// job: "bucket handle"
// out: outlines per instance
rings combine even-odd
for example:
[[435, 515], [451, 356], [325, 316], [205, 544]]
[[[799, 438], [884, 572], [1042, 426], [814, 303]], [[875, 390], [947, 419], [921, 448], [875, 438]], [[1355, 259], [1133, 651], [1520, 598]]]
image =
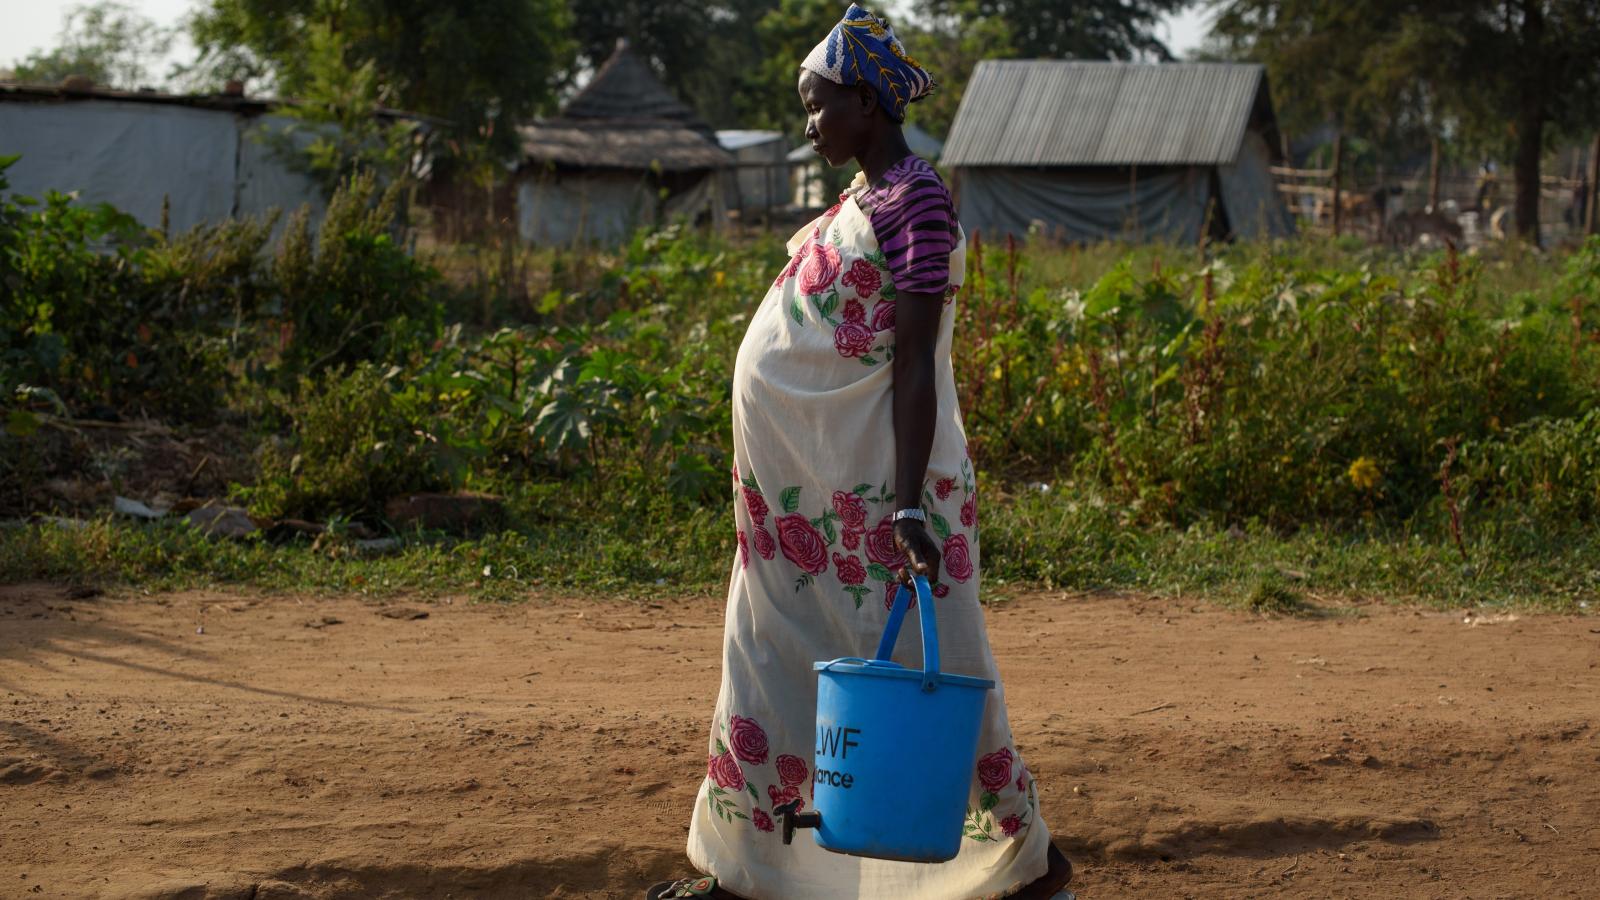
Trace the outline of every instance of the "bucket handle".
[[[933, 599], [926, 576], [914, 577], [914, 582], [919, 609], [923, 648], [923, 668], [922, 689], [926, 692], [933, 692], [938, 687], [939, 667], [939, 654], [935, 611], [933, 605]], [[899, 588], [875, 656], [878, 661], [889, 661], [896, 644], [902, 623], [910, 604], [912, 587], [902, 584]]]

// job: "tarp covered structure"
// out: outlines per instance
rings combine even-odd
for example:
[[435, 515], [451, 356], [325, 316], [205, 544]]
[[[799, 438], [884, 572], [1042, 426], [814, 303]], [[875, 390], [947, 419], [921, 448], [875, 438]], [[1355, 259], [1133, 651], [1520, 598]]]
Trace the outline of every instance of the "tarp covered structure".
[[766, 130], [720, 130], [715, 133], [719, 145], [733, 156], [736, 167], [722, 172], [720, 187], [728, 208], [746, 211], [768, 211], [785, 206], [790, 201], [791, 181], [786, 142], [781, 132]]
[[721, 215], [722, 201], [714, 175], [733, 164], [733, 157], [718, 145], [714, 133], [663, 85], [622, 39], [615, 52], [556, 117], [519, 128], [522, 158], [515, 177], [518, 231], [523, 240], [538, 243], [620, 243], [637, 227], [655, 224], [667, 218], [695, 218], [703, 214]]
[[318, 218], [326, 203], [316, 183], [292, 164], [269, 134], [283, 132], [293, 121], [273, 114], [270, 102], [227, 96], [186, 96], [80, 88], [0, 84], [0, 156], [22, 156], [6, 173], [14, 193], [41, 198], [49, 191], [76, 192], [81, 203], [110, 203], [148, 227], [160, 227], [165, 204], [168, 226], [173, 232], [234, 217], [257, 216], [274, 209], [288, 211], [309, 203]]
[[1282, 236], [1293, 232], [1293, 222], [1274, 185], [1269, 167], [1277, 159], [1278, 136], [1264, 69], [1253, 64], [1195, 63], [1151, 64], [1052, 60], [981, 61], [967, 86], [941, 161], [953, 170], [960, 219], [967, 230], [994, 235], [1038, 231], [1058, 239], [1083, 242], [1103, 239], [1197, 241], [1202, 238]]

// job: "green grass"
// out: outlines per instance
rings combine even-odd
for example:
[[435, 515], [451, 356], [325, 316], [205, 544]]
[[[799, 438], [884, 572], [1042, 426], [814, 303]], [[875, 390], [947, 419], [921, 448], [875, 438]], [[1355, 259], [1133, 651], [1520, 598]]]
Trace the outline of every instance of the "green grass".
[[[1076, 590], [1123, 590], [1159, 595], [1195, 597], [1263, 612], [1290, 613], [1321, 605], [1358, 600], [1459, 607], [1485, 605], [1581, 613], [1600, 602], [1600, 539], [1592, 534], [1485, 536], [1466, 542], [1468, 563], [1449, 539], [1387, 528], [1355, 533], [1307, 529], [1288, 536], [1252, 529], [1123, 527], [1106, 507], [1055, 496], [1028, 495], [986, 508], [982, 536], [985, 595], [990, 599], [1034, 587]], [[639, 508], [601, 521], [580, 516], [576, 504], [561, 517], [519, 521], [515, 529], [468, 539], [411, 533], [398, 551], [376, 557], [299, 542], [211, 540], [181, 523], [134, 524], [105, 518], [74, 528], [42, 523], [0, 533], [0, 580], [38, 579], [157, 590], [233, 586], [291, 592], [452, 595], [507, 602], [550, 590], [597, 598], [722, 593], [732, 564], [731, 516], [721, 511], [671, 512], [664, 502], [641, 501]]]

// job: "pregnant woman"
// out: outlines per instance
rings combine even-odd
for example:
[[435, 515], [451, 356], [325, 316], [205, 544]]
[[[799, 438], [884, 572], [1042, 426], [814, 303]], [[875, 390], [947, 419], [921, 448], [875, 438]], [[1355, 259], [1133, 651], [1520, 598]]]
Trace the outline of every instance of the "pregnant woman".
[[[755, 311], [737, 357], [732, 398], [737, 548], [727, 605], [721, 687], [709, 738], [707, 770], [694, 809], [687, 854], [702, 876], [652, 888], [648, 897], [741, 897], [750, 900], [965, 900], [994, 897], [1051, 898], [1070, 879], [1071, 867], [1050, 844], [1033, 780], [1013, 744], [1000, 687], [988, 699], [959, 856], [947, 863], [919, 864], [836, 855], [805, 839], [784, 845], [773, 808], [793, 800], [810, 803], [816, 696], [815, 660], [870, 653], [883, 630], [896, 583], [922, 573], [935, 585], [944, 671], [999, 680], [979, 606], [977, 481], [964, 436], [951, 364], [955, 296], [964, 272], [965, 242], [944, 183], [929, 164], [910, 153], [901, 130], [907, 104], [932, 90], [932, 78], [905, 51], [886, 23], [854, 5], [801, 66], [799, 89], [812, 147], [834, 167], [856, 160], [862, 171], [840, 202], [789, 240], [790, 259]], [[919, 650], [899, 662], [920, 668]], [[907, 755], [938, 748], [906, 747]]]

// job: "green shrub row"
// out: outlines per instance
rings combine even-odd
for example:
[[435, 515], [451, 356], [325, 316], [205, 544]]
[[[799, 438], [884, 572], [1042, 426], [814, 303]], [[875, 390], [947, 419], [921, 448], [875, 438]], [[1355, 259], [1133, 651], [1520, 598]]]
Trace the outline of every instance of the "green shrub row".
[[[462, 487], [516, 494], [542, 484], [569, 493], [661, 497], [688, 516], [727, 503], [730, 369], [748, 317], [782, 262], [777, 239], [738, 242], [674, 228], [642, 235], [618, 251], [523, 251], [537, 277], [531, 299], [465, 297], [394, 238], [394, 194], [361, 177], [343, 186], [317, 232], [298, 214], [274, 240], [272, 222], [229, 223], [173, 237], [141, 230], [110, 208], [83, 209], [63, 197], [0, 199], [0, 380], [7, 390], [7, 443], [27, 442], [32, 418], [105, 409], [199, 425], [229, 417], [259, 432], [258, 476], [237, 494], [265, 515], [380, 518], [385, 499], [408, 490]], [[1600, 240], [1562, 257], [1523, 253], [1401, 255], [1309, 240], [1212, 249], [986, 243], [975, 235], [959, 311], [956, 367], [971, 444], [984, 478], [1003, 495], [1039, 483], [1063, 503], [1093, 498], [1120, 528], [1367, 528], [1375, 523], [1426, 529], [1464, 549], [1480, 529], [1562, 529], [1592, 524], [1599, 508]]]

